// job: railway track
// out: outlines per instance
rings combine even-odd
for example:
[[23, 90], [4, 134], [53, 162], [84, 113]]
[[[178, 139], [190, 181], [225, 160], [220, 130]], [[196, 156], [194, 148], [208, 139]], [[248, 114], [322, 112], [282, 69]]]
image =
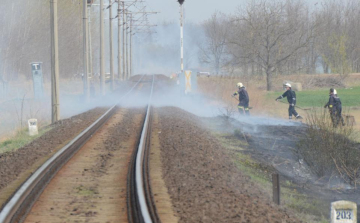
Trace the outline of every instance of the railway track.
[[[151, 124], [151, 100], [154, 82], [154, 75], [151, 82], [142, 77], [137, 83], [122, 99], [95, 122], [71, 141], [35, 172], [20, 188], [0, 212], [0, 222], [87, 222], [90, 216], [92, 222], [160, 222], [152, 197], [148, 167], [148, 149], [150, 144]], [[125, 105], [130, 102], [138, 99], [141, 95], [140, 91], [134, 91], [135, 87], [145, 89], [147, 96], [151, 91], [148, 103], [140, 108], [127, 108], [123, 106], [118, 107], [119, 104]]]

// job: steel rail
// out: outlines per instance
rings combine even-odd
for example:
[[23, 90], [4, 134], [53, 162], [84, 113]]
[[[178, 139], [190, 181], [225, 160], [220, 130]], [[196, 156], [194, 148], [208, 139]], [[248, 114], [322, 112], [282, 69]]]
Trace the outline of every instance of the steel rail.
[[148, 166], [149, 150], [151, 131], [151, 116], [152, 118], [151, 109], [152, 95], [153, 91], [154, 81], [154, 75], [153, 77], [150, 95], [146, 110], [146, 114], [143, 123], [143, 128], [139, 140], [137, 151], [134, 152], [133, 157], [130, 163], [129, 171], [128, 176], [128, 219], [129, 223], [151, 223], [160, 222], [159, 218], [156, 211], [156, 208], [153, 201], [153, 197], [151, 192], [150, 183], [148, 172]]
[[60, 169], [78, 150], [82, 145], [86, 143], [97, 130], [114, 114], [116, 107], [125, 97], [131, 93], [134, 88], [138, 85], [144, 76], [144, 74], [135, 85], [124, 95], [120, 98], [116, 104], [109, 109], [90, 126], [83, 131], [49, 159], [26, 180], [0, 212], [0, 223], [20, 222], [23, 221], [26, 215], [32, 206], [35, 200], [41, 193], [47, 184]]
[[148, 127], [149, 127], [150, 111], [153, 89], [154, 81], [154, 77], [153, 75], [153, 80], [149, 101], [148, 103], [146, 115], [142, 132], [138, 149], [136, 157], [135, 170], [137, 196], [143, 221], [146, 223], [153, 223], [150, 213], [146, 200], [145, 196], [146, 196], [144, 188], [143, 174], [143, 163], [147, 137]]
[[[147, 204], [153, 222], [160, 223], [161, 221], [159, 216], [157, 210], [154, 197], [153, 194], [151, 185], [150, 166], [149, 167], [150, 159], [151, 139], [152, 125], [152, 121], [153, 115], [150, 115], [149, 123], [150, 123], [148, 127], [146, 144], [144, 157], [143, 164], [143, 174], [144, 186]], [[153, 108], [151, 106], [150, 110], [150, 114], [152, 114], [152, 112]]]

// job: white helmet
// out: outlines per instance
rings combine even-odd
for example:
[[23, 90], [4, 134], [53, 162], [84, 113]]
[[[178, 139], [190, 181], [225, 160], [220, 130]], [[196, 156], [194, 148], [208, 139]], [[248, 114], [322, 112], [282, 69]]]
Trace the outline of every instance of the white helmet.
[[240, 81], [238, 84], [237, 82], [237, 87], [239, 88], [243, 87], [243, 85]]
[[287, 83], [285, 85], [286, 87], [290, 87], [291, 89], [291, 84]]
[[333, 94], [336, 95], [337, 95], [337, 92], [335, 88]]

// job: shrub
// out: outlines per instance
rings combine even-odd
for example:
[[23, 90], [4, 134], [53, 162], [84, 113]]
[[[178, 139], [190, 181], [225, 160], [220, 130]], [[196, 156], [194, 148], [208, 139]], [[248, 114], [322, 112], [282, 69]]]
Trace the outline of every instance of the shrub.
[[360, 182], [360, 165], [359, 161], [360, 157], [360, 151], [357, 144], [351, 139], [354, 135], [354, 130], [352, 126], [343, 126], [336, 128], [333, 127], [330, 116], [327, 111], [320, 112], [314, 109], [313, 111], [309, 113], [307, 120], [308, 126], [304, 137], [299, 144], [299, 152], [310, 167], [319, 177], [332, 175], [334, 173], [341, 176], [345, 181], [355, 186]]

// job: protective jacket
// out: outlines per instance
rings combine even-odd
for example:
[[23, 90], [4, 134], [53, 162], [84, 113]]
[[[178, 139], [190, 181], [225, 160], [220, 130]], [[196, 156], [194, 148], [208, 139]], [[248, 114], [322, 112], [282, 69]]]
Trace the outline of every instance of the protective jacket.
[[345, 124], [344, 120], [342, 116], [342, 106], [340, 98], [333, 94], [330, 94], [328, 103], [324, 106], [325, 108], [328, 107], [330, 112], [332, 122], [334, 127], [337, 127], [340, 121], [341, 121], [342, 125], [345, 126]]
[[247, 92], [244, 86], [243, 88], [241, 88], [236, 92], [232, 95], [236, 96], [234, 95], [239, 95], [239, 101], [240, 101], [239, 105], [244, 105], [248, 106], [249, 102], [249, 97]]
[[329, 96], [329, 100], [327, 104], [324, 106], [325, 108], [328, 107], [329, 109], [329, 110], [333, 111], [341, 109], [342, 107], [340, 98], [334, 95], [335, 94], [330, 94]]
[[290, 89], [286, 91], [277, 99], [285, 98], [283, 97], [287, 97], [287, 100], [289, 104], [291, 104], [295, 105], [296, 103], [296, 96], [295, 91], [293, 91]]

